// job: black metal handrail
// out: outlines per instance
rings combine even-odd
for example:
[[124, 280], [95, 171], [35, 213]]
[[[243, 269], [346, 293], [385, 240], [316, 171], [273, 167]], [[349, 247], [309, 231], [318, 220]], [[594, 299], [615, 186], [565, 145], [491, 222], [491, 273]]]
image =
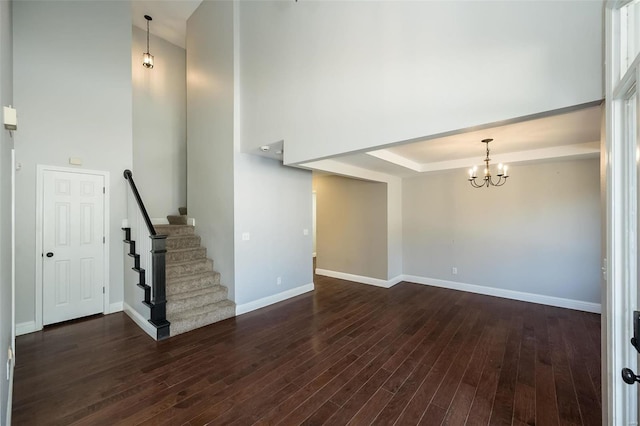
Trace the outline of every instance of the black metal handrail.
[[[156, 337], [158, 341], [170, 337], [170, 323], [166, 318], [166, 274], [165, 270], [166, 264], [166, 235], [157, 235], [132, 177], [132, 172], [128, 169], [124, 171], [124, 179], [128, 180], [132, 191], [140, 210], [149, 232], [151, 240], [151, 265], [145, 265], [151, 267], [152, 275], [151, 287], [145, 283], [145, 271], [139, 267], [139, 260], [136, 261], [136, 265], [133, 269], [138, 271], [140, 275], [140, 283], [137, 285], [145, 290], [145, 299], [143, 303], [151, 309], [149, 322], [154, 325], [157, 331]], [[130, 229], [126, 227], [127, 237], [125, 241], [134, 244], [131, 240]], [[131, 245], [132, 255], [138, 260], [140, 256], [135, 253], [135, 245]]]
[[124, 177], [129, 183], [132, 190], [133, 194], [140, 209], [144, 220], [148, 229], [150, 235], [155, 237], [156, 232], [154, 227], [150, 219], [144, 204], [138, 191], [132, 176], [132, 172], [127, 168], [124, 172]]

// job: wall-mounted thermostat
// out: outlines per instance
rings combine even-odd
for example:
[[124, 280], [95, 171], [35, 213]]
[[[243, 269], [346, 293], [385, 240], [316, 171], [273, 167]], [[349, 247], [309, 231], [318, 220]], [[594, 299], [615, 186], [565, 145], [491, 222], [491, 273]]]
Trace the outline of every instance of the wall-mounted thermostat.
[[4, 106], [3, 109], [3, 121], [5, 129], [10, 130], [17, 130], [17, 113], [15, 109], [10, 106], [8, 107]]

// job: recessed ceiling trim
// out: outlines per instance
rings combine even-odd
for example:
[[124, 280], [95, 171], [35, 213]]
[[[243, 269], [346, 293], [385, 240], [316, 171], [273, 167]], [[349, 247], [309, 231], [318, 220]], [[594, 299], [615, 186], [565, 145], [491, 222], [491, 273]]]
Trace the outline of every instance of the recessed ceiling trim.
[[391, 182], [399, 182], [401, 178], [381, 172], [374, 171], [356, 166], [331, 159], [326, 159], [300, 164], [299, 167], [326, 172], [333, 174], [355, 178], [369, 181], [390, 183]]
[[[592, 155], [600, 153], [600, 141], [586, 143], [567, 145], [554, 147], [531, 150], [499, 154], [492, 154], [492, 161], [499, 163], [512, 163], [567, 157], [576, 157]], [[471, 166], [481, 164], [482, 159], [478, 156], [446, 161], [419, 164], [396, 154], [383, 150], [368, 152], [367, 154], [406, 168], [422, 173], [454, 169], [467, 168]]]
[[421, 172], [423, 165], [418, 163], [385, 149], [380, 150], [367, 152], [365, 153], [369, 155], [389, 162], [397, 165], [417, 172]]

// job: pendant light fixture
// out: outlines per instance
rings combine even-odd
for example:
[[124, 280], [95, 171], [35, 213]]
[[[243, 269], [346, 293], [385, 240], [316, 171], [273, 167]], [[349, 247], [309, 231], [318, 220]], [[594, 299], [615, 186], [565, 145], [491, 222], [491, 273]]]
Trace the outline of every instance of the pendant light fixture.
[[476, 182], [477, 174], [477, 167], [475, 166], [469, 170], [469, 176], [468, 180], [474, 188], [478, 188], [494, 186], [501, 186], [505, 184], [508, 177], [507, 166], [499, 163], [497, 174], [498, 179], [494, 181], [490, 171], [489, 143], [494, 139], [483, 139], [481, 142], [486, 144], [486, 157], [483, 161], [485, 162], [484, 175], [482, 180]]
[[149, 53], [149, 24], [152, 19], [152, 17], [148, 15], [144, 15], [144, 17], [147, 21], [147, 48], [146, 53], [143, 54], [143, 67], [148, 68], [152, 69], [154, 65], [154, 56]]

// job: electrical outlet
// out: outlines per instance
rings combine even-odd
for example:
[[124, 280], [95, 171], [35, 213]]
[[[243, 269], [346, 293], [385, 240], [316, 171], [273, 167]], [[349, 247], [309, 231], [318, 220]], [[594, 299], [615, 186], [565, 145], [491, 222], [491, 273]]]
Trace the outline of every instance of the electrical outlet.
[[457, 275], [458, 271], [457, 267], [452, 267], [452, 273], [453, 275]]
[[303, 235], [307, 236], [309, 234], [309, 230], [307, 229], [303, 229]]
[[276, 283], [279, 287], [282, 283], [282, 279], [281, 277], [277, 277], [276, 282]]
[[250, 239], [250, 234], [249, 232], [246, 232], [242, 233], [242, 240], [245, 241], [249, 241]]

